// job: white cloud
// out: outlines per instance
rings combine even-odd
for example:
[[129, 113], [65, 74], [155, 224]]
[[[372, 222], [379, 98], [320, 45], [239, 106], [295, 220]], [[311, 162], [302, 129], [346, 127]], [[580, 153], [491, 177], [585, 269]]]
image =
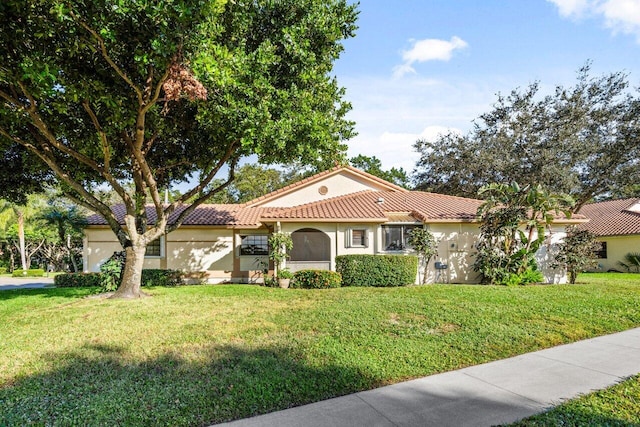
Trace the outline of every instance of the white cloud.
[[635, 35], [638, 43], [640, 43], [640, 0], [547, 0], [557, 5], [560, 15], [571, 18], [580, 18], [586, 15], [594, 17], [601, 17], [604, 21], [605, 27], [610, 29], [614, 34], [621, 33]]
[[435, 39], [427, 39], [414, 41], [411, 49], [403, 52], [402, 56], [404, 63], [393, 68], [395, 78], [398, 78], [410, 73], [415, 73], [415, 69], [411, 66], [418, 61], [418, 63], [437, 60], [440, 61], [450, 61], [454, 50], [467, 48], [468, 43], [456, 36], [453, 36], [450, 41]]
[[492, 79], [482, 78], [476, 82], [460, 81], [447, 82], [428, 78], [414, 77], [399, 80], [360, 76], [351, 78], [343, 77], [340, 81], [347, 89], [347, 100], [354, 104], [348, 118], [355, 121], [358, 135], [347, 143], [349, 157], [354, 157], [360, 154], [379, 157], [384, 168], [401, 167], [410, 173], [414, 168], [419, 155], [414, 152], [413, 145], [420, 138], [434, 140], [438, 134], [453, 130], [468, 131], [471, 127], [473, 119], [483, 112], [488, 110], [495, 99], [495, 90], [509, 90], [517, 84], [512, 81], [496, 82]]
[[605, 18], [605, 25], [610, 28], [615, 32], [620, 32], [635, 35], [640, 43], [640, 0], [609, 0], [601, 4], [598, 10]]
[[558, 8], [561, 15], [567, 17], [578, 17], [582, 15], [587, 9], [589, 5], [588, 0], [547, 0], [550, 2], [555, 4]]

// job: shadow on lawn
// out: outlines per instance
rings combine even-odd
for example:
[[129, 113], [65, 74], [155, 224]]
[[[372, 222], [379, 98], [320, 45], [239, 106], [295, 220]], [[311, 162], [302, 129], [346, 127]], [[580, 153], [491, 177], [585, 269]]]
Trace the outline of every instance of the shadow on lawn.
[[48, 287], [46, 288], [34, 288], [12, 289], [4, 289], [0, 291], [0, 301], [9, 300], [20, 297], [22, 298], [31, 296], [35, 297], [56, 298], [70, 298], [79, 299], [99, 292], [98, 288], [60, 288]]
[[81, 350], [48, 355], [43, 373], [19, 378], [0, 386], [0, 425], [48, 424], [55, 425], [204, 425], [246, 417], [311, 402], [373, 386], [374, 380], [351, 368], [339, 366], [312, 367], [308, 365], [302, 355], [285, 348], [245, 349], [234, 345], [189, 347], [190, 360], [177, 353], [168, 353], [146, 361], [134, 360], [121, 348], [87, 343]]

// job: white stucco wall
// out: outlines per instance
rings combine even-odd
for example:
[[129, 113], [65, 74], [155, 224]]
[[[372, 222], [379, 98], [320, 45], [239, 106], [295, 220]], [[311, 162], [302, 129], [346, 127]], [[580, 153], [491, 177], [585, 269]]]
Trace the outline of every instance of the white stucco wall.
[[566, 270], [562, 269], [555, 269], [551, 267], [558, 250], [558, 244], [562, 242], [566, 235], [565, 229], [565, 225], [557, 224], [559, 225], [552, 225], [550, 229], [545, 232], [545, 241], [536, 254], [536, 260], [540, 270], [544, 277], [546, 283], [553, 283], [560, 284], [567, 283], [567, 277]]

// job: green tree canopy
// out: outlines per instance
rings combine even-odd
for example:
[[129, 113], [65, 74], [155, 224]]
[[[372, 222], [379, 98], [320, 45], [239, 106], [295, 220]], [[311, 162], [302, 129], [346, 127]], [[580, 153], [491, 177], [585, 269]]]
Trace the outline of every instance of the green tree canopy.
[[214, 195], [211, 201], [215, 203], [243, 203], [283, 187], [286, 185], [284, 179], [283, 172], [277, 169], [263, 166], [259, 164], [246, 164], [239, 167], [236, 172], [234, 180], [225, 190]]
[[[352, 135], [352, 123], [343, 119], [350, 106], [342, 100], [343, 92], [330, 72], [342, 49], [341, 41], [354, 35], [357, 10], [345, 0], [178, 0], [170, 2], [152, 2], [137, 0], [7, 0], [0, 3], [0, 58], [0, 140], [3, 150], [19, 148], [38, 160], [41, 173], [54, 172], [68, 198], [104, 217], [128, 255], [118, 296], [131, 297], [140, 296], [140, 275], [146, 244], [177, 227], [194, 208], [233, 181], [234, 167], [240, 158], [254, 153], [265, 164], [297, 161], [312, 163], [343, 158], [343, 141]], [[120, 224], [107, 204], [101, 201], [97, 192], [106, 185], [114, 190], [126, 208], [125, 225]], [[198, 183], [167, 206], [162, 204], [162, 189], [194, 178]], [[187, 199], [193, 202], [170, 225], [167, 218]], [[154, 201], [156, 221], [150, 225], [144, 205], [147, 199]], [[214, 177], [226, 165], [230, 172], [227, 181], [213, 186]], [[5, 170], [6, 156], [0, 170]]]
[[351, 165], [368, 173], [405, 188], [409, 188], [410, 182], [406, 172], [403, 168], [399, 168], [393, 167], [388, 170], [383, 170], [381, 160], [374, 156], [359, 155], [352, 158], [349, 161]]
[[601, 198], [620, 191], [628, 185], [637, 183], [640, 177], [640, 143], [640, 97], [630, 93], [627, 75], [621, 72], [595, 77], [590, 77], [590, 67], [588, 63], [578, 72], [577, 83], [571, 87], [558, 86], [553, 94], [541, 97], [539, 83], [534, 83], [523, 90], [516, 89], [508, 95], [499, 95], [492, 111], [482, 115], [475, 121], [473, 129], [466, 135], [451, 133], [440, 136], [435, 142], [419, 141], [414, 145], [420, 155], [414, 174], [419, 189], [469, 197], [473, 197], [482, 186], [495, 182], [506, 184], [516, 181], [524, 185], [541, 186], [549, 191], [569, 194], [576, 200], [575, 211], [594, 197]]

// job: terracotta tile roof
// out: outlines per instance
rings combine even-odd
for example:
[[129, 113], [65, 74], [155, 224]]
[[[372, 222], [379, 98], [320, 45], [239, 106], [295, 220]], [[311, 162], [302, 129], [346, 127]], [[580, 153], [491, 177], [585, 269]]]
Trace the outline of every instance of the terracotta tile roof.
[[477, 208], [483, 201], [478, 200], [417, 191], [405, 192], [379, 191], [364, 191], [295, 207], [271, 211], [262, 215], [263, 220], [338, 220], [387, 222], [394, 219], [399, 214], [425, 221], [471, 221], [475, 220]]
[[377, 183], [390, 190], [394, 191], [407, 192], [408, 190], [402, 187], [398, 186], [378, 177], [351, 166], [343, 166], [339, 165], [332, 168], [291, 184], [282, 188], [259, 197], [245, 203], [244, 206], [254, 206], [258, 204], [264, 203], [275, 198], [293, 191], [297, 189], [313, 183], [321, 179], [345, 170], [349, 171], [356, 175], [366, 178]]
[[[217, 226], [237, 226], [258, 227], [260, 224], [260, 217], [274, 208], [245, 208], [241, 205], [227, 204], [203, 204], [196, 208], [186, 219], [182, 224], [196, 226], [200, 225]], [[102, 216], [95, 214], [88, 217], [87, 221], [89, 225], [108, 225]], [[112, 207], [113, 210], [120, 223], [124, 223], [125, 209], [123, 203]], [[146, 207], [148, 219], [150, 224], [154, 223], [156, 219], [155, 209], [151, 204]], [[187, 207], [185, 206], [178, 208], [169, 218], [170, 223], [175, 220], [180, 213]]]
[[[262, 222], [287, 221], [314, 222], [333, 222], [338, 221], [361, 222], [413, 222], [417, 221], [432, 222], [467, 222], [476, 220], [476, 211], [483, 201], [479, 200], [418, 191], [406, 191], [402, 192], [365, 190], [360, 192], [288, 208], [267, 208], [228, 204], [207, 204], [199, 206], [188, 216], [182, 225], [203, 226], [249, 227], [259, 227]], [[107, 225], [106, 221], [99, 215], [93, 215], [88, 218], [89, 225]], [[115, 205], [113, 209], [122, 224], [125, 212], [123, 205]], [[156, 217], [154, 207], [149, 204], [147, 211], [149, 222], [154, 223]], [[185, 207], [178, 209], [170, 218], [171, 223]], [[582, 215], [573, 215], [572, 220], [582, 221], [586, 218]], [[556, 220], [565, 220], [564, 214], [556, 215]]]
[[588, 230], [599, 236], [627, 235], [632, 234], [640, 234], [640, 212], [628, 210], [640, 202], [640, 198], [630, 198], [617, 200], [607, 201], [584, 205], [580, 210], [580, 214], [584, 215], [591, 220], [587, 223], [583, 224], [580, 227]]

